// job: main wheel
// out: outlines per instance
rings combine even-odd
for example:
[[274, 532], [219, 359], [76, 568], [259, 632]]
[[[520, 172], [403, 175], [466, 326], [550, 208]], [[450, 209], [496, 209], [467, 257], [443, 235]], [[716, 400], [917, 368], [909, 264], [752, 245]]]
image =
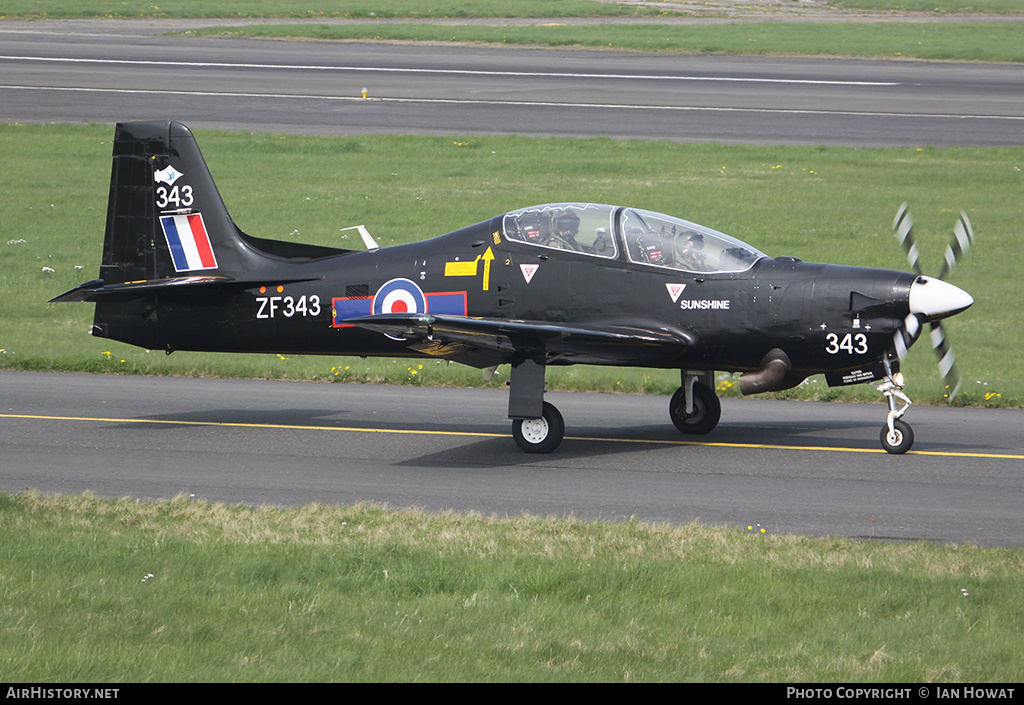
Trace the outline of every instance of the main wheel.
[[528, 453], [550, 453], [558, 447], [564, 436], [564, 421], [558, 409], [547, 401], [543, 405], [542, 417], [538, 419], [514, 419], [512, 428], [514, 440], [521, 450]]
[[686, 407], [685, 390], [682, 386], [674, 394], [670, 402], [669, 411], [673, 423], [683, 434], [707, 434], [717, 426], [721, 416], [721, 403], [714, 391], [703, 383], [695, 382], [693, 386], [693, 411], [688, 416], [685, 412]]
[[880, 439], [882, 447], [889, 453], [894, 454], [902, 454], [907, 452], [912, 447], [914, 440], [914, 434], [910, 425], [901, 419], [896, 419], [893, 424], [894, 430], [890, 433], [887, 424], [882, 427], [880, 434]]

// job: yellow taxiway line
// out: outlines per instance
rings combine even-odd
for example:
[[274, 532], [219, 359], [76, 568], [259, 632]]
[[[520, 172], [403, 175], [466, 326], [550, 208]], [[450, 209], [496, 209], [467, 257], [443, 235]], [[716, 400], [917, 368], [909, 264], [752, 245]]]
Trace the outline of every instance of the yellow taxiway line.
[[[64, 416], [19, 414], [0, 414], [0, 418], [42, 420], [176, 425], [183, 426], [207, 426], [231, 428], [250, 428], [288, 430], [333, 431], [360, 433], [376, 433], [498, 438], [509, 436], [505, 433], [374, 428], [335, 426], [201, 421], [104, 417]], [[566, 440], [578, 440], [661, 445], [690, 445], [731, 448], [866, 453], [886, 453], [882, 448], [872, 449], [830, 446], [811, 446], [682, 440], [638, 439], [622, 438], [565, 436]], [[1024, 454], [991, 453], [944, 451], [909, 451], [909, 455], [1024, 460]]]

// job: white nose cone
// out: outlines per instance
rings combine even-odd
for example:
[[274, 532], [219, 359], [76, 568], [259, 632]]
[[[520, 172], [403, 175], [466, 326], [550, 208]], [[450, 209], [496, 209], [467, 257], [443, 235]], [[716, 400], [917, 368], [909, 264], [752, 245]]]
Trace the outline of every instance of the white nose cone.
[[966, 292], [959, 288], [941, 280], [920, 275], [910, 287], [909, 304], [910, 312], [921, 316], [928, 320], [936, 320], [954, 315], [970, 307], [974, 302], [973, 298]]

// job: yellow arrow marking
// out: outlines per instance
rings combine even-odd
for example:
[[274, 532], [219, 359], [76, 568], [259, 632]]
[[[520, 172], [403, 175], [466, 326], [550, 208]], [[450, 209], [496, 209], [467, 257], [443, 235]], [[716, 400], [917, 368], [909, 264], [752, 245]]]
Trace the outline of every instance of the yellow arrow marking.
[[484, 271], [482, 283], [482, 289], [485, 291], [489, 290], [489, 284], [491, 264], [495, 257], [491, 248], [492, 247], [488, 247], [483, 256], [484, 264]]
[[484, 261], [484, 269], [482, 283], [482, 289], [485, 291], [489, 290], [490, 271], [491, 263], [495, 258], [492, 248], [489, 246], [482, 256], [477, 256], [474, 260], [464, 261], [450, 261], [445, 263], [445, 267], [444, 276], [475, 276], [478, 272], [478, 264], [481, 259]]

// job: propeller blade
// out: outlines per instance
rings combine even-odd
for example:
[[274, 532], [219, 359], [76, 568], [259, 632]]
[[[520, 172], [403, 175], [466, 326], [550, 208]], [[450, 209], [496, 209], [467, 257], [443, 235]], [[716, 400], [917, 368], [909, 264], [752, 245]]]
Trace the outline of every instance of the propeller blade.
[[[943, 377], [947, 391], [947, 402], [951, 404], [961, 389], [961, 380], [955, 364], [955, 357], [947, 339], [941, 322], [937, 321], [931, 324], [931, 333], [932, 345], [938, 359], [939, 370]], [[953, 236], [946, 250], [942, 267], [938, 276], [943, 281], [955, 268], [960, 259], [968, 253], [975, 240], [974, 232], [966, 212], [962, 212], [954, 228]]]
[[961, 388], [961, 380], [955, 365], [955, 356], [946, 338], [944, 329], [940, 321], [931, 324], [931, 339], [933, 348], [937, 356], [939, 371], [943, 378], [947, 392], [946, 397], [947, 403], [951, 403], [959, 392]]
[[893, 222], [893, 226], [897, 238], [905, 249], [908, 262], [915, 273], [922, 274], [919, 258], [919, 254], [914, 236], [912, 231], [913, 227], [913, 221], [906, 201], [899, 208]]
[[954, 270], [959, 260], [969, 252], [971, 246], [974, 242], [974, 232], [966, 212], [962, 212], [955, 226], [953, 237], [945, 252], [943, 265], [938, 276], [939, 280], [944, 280], [946, 276]]
[[894, 333], [894, 345], [898, 358], [902, 363], [910, 346], [916, 341], [920, 334], [921, 330], [921, 323], [916, 314], [910, 313], [905, 319], [903, 325]]
[[[913, 270], [918, 274], [922, 273], [919, 261], [919, 255], [915, 239], [913, 235], [913, 222], [907, 202], [903, 202], [899, 207], [893, 222], [893, 227], [897, 238], [905, 249], [908, 262]], [[914, 313], [910, 313], [905, 319], [903, 325], [894, 333], [894, 345], [899, 360], [903, 361], [909, 348], [919, 336], [921, 331], [921, 322]]]

